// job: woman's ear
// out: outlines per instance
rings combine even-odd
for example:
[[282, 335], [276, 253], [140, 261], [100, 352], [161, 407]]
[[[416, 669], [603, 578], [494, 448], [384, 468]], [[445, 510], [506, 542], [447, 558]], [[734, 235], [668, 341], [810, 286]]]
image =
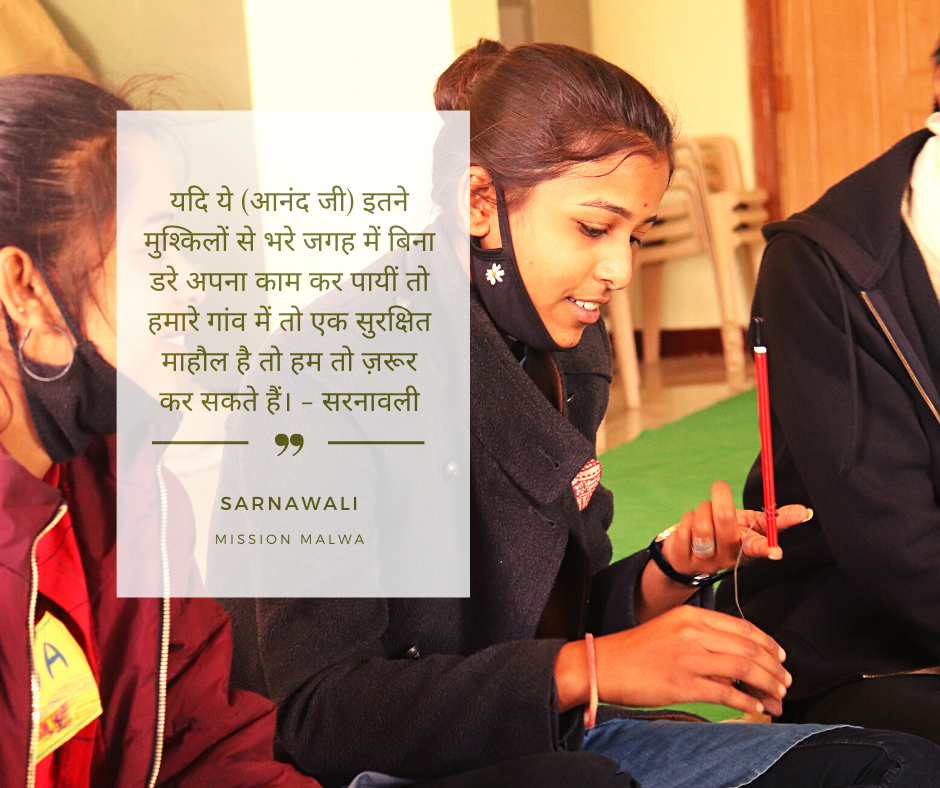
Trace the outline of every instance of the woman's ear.
[[480, 238], [484, 248], [497, 248], [501, 247], [498, 223], [495, 192], [490, 175], [484, 168], [476, 165], [469, 167], [461, 182], [460, 194], [461, 212], [465, 219], [469, 234]]
[[21, 335], [28, 329], [41, 330], [53, 321], [52, 310], [58, 313], [51, 295], [40, 274], [27, 253], [16, 247], [8, 246], [0, 249], [0, 301]]

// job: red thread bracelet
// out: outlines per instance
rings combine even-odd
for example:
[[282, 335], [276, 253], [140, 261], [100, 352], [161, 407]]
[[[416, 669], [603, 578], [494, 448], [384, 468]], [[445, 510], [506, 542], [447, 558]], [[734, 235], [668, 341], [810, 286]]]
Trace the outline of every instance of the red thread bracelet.
[[590, 730], [595, 727], [598, 704], [598, 691], [596, 661], [596, 656], [593, 637], [591, 633], [585, 634], [585, 641], [588, 663], [588, 668], [590, 688], [590, 701], [588, 706], [584, 712], [584, 723], [585, 729]]

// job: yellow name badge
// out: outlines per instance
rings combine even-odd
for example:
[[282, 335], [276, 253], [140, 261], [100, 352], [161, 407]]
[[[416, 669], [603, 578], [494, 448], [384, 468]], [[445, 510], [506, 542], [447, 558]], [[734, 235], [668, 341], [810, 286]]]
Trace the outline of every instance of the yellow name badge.
[[41, 760], [71, 738], [102, 713], [98, 687], [84, 652], [65, 626], [47, 611], [36, 627], [34, 650], [34, 665], [40, 681], [40, 717], [37, 761]]

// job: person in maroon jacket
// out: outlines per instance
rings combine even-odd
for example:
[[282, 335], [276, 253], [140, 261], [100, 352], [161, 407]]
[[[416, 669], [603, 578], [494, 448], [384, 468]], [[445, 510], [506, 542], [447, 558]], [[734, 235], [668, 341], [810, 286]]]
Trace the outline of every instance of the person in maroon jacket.
[[[141, 389], [131, 428], [115, 435], [117, 370], [116, 303], [116, 111], [131, 109], [125, 102], [87, 82], [60, 76], [25, 75], [0, 78], [0, 301], [6, 330], [0, 332], [0, 784], [6, 788], [86, 788], [158, 786], [317, 788], [318, 782], [273, 759], [275, 705], [255, 693], [229, 688], [232, 643], [229, 618], [214, 600], [199, 598], [117, 598], [117, 528], [138, 528], [155, 509], [185, 533], [193, 513], [180, 483], [161, 469], [160, 452], [151, 439], [170, 435], [177, 425], [146, 414], [160, 411]], [[559, 753], [529, 758], [427, 784], [425, 788], [528, 786], [575, 787], [588, 769], [592, 785], [629, 788], [633, 781], [612, 760], [595, 755]], [[160, 564], [160, 551], [141, 537], [137, 561]], [[132, 485], [132, 503], [121, 509], [115, 488]], [[190, 567], [196, 580], [195, 562], [175, 560], [174, 566]], [[130, 476], [116, 475], [117, 457]], [[372, 776], [362, 775], [356, 785], [368, 785]]]
[[[57, 787], [186, 785], [213, 786], [317, 786], [315, 782], [272, 760], [273, 706], [255, 694], [228, 690], [231, 645], [228, 616], [209, 599], [137, 599], [116, 597], [115, 437], [116, 337], [114, 333], [116, 112], [129, 106], [88, 82], [53, 76], [19, 76], [0, 79], [0, 295], [6, 327], [0, 343], [0, 595], [0, 782], [5, 786]], [[185, 500], [177, 481], [166, 479], [170, 499]], [[188, 506], [175, 505], [174, 516], [189, 516]]]

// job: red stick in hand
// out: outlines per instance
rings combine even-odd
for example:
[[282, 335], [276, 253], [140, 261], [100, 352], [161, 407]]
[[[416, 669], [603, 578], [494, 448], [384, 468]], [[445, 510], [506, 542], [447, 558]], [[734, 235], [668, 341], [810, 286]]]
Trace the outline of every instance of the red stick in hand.
[[769, 393], [767, 365], [767, 352], [762, 340], [762, 318], [755, 318], [755, 337], [754, 350], [757, 384], [760, 439], [761, 443], [761, 462], [764, 498], [764, 509], [766, 517], [766, 534], [769, 546], [774, 547], [778, 546], [777, 533], [772, 440], [770, 420]]

